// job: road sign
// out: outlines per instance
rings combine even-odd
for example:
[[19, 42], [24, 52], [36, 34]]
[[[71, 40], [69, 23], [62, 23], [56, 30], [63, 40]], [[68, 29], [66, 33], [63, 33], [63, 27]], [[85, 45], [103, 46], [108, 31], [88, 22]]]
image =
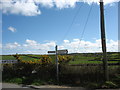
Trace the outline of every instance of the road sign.
[[[58, 54], [68, 54], [68, 50], [66, 49], [64, 50], [57, 50], [57, 55]], [[56, 53], [55, 51], [48, 51], [48, 53]]]
[[17, 63], [19, 61], [17, 60], [0, 60], [3, 62], [0, 62], [1, 63]]
[[55, 51], [48, 51], [48, 53], [55, 53]]

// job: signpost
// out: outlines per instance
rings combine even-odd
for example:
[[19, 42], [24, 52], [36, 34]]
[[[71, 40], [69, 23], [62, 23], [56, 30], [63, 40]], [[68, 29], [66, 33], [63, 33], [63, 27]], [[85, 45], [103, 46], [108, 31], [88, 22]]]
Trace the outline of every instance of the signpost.
[[48, 51], [48, 53], [55, 53], [55, 51]]
[[58, 56], [57, 46], [57, 44], [55, 48], [56, 52], [55, 50], [56, 54], [56, 72], [57, 80], [59, 83], [59, 71], [58, 62], [58, 58], [57, 54]]
[[18, 60], [0, 60], [3, 62], [0, 62], [4, 64], [7, 63], [18, 63]]
[[68, 50], [67, 49], [63, 50], [58, 50], [57, 44], [55, 47], [55, 51], [48, 51], [48, 53], [54, 53], [56, 56], [56, 75], [58, 83], [59, 81], [59, 69], [58, 58], [58, 54], [68, 54]]
[[[57, 50], [57, 53], [60, 54], [68, 54], [68, 50], [66, 49], [64, 50]], [[56, 51], [48, 51], [48, 53], [56, 53]]]

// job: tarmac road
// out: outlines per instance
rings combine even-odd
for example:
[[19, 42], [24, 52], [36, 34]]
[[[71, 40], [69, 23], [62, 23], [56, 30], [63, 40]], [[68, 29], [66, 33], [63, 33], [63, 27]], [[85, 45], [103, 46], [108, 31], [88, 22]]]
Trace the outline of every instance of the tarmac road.
[[[55, 88], [69, 88], [70, 90], [74, 88], [73, 87], [65, 86], [51, 85], [42, 85], [38, 86], [32, 85], [21, 85], [8, 83], [2, 83], [2, 88], [30, 88], [34, 89], [47, 88], [52, 88], [50, 89]], [[75, 87], [74, 86], [75, 90], [88, 90], [82, 87]]]
[[[21, 85], [18, 85], [18, 84], [11, 84], [11, 83], [2, 83], [2, 88], [26, 88]], [[26, 87], [27, 88], [27, 87]]]
[[[48, 88], [52, 90], [53, 89], [54, 90], [55, 89], [55, 90], [58, 88], [58, 90], [59, 90], [59, 88], [61, 88], [61, 90], [66, 90], [67, 88], [68, 90], [93, 90], [93, 89], [87, 89], [82, 87], [69, 87], [69, 86], [58, 86], [58, 85], [40, 85], [40, 86], [35, 86], [35, 85], [18, 85], [18, 84], [12, 84], [12, 83], [2, 83], [2, 88], [6, 89], [5, 88], [31, 88], [33, 90], [33, 89], [42, 89], [42, 88]], [[96, 90], [120, 90], [120, 89], [96, 89]], [[1, 83], [0, 83], [1, 84]], [[1, 89], [1, 88], [0, 88]], [[63, 89], [62, 88], [63, 88]]]

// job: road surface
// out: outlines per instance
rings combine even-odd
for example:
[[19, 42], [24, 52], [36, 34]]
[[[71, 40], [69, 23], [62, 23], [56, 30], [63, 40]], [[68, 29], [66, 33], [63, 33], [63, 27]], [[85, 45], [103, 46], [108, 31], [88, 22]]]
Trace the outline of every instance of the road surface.
[[[2, 85], [2, 88], [31, 88], [32, 90], [35, 89], [48, 88], [50, 88], [54, 90], [55, 89], [56, 90], [58, 88], [62, 88], [65, 90], [67, 89], [72, 90], [94, 90], [92, 89], [86, 89], [82, 87], [75, 87], [65, 86], [51, 85], [42, 85], [38, 86], [32, 85], [21, 85], [9, 83], [3, 83], [1, 84], [0, 82], [0, 85]], [[93, 89], [96, 90], [120, 90], [120, 89]], [[1, 86], [0, 88], [0, 90], [1, 90]], [[66, 89], [64, 89], [64, 88], [65, 88]], [[58, 89], [58, 90], [59, 90], [60, 89]]]
[[[68, 86], [64, 86], [54, 85], [42, 85], [38, 86], [32, 85], [21, 85], [9, 83], [2, 83], [2, 88], [32, 88], [36, 89], [43, 88], [74, 88], [72, 87]], [[81, 87], [75, 87], [75, 88], [79, 88], [81, 90], [87, 90]]]

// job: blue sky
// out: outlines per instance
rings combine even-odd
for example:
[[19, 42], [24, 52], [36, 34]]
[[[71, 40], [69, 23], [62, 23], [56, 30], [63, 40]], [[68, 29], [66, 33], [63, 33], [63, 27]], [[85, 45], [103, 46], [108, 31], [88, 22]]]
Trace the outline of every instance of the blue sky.
[[[25, 53], [45, 54], [49, 50], [54, 50], [54, 46], [57, 44], [59, 47], [59, 49], [68, 49], [69, 52], [101, 52], [100, 39], [100, 16], [99, 5], [95, 3], [91, 4], [84, 3], [82, 2], [77, 2], [74, 6], [64, 7], [60, 8], [56, 6], [48, 7], [41, 5], [38, 6], [38, 10], [41, 10], [34, 14], [32, 14], [31, 10], [29, 15], [27, 11], [25, 15], [25, 10], [22, 14], [22, 10], [21, 12], [15, 12], [16, 8], [13, 8], [15, 13], [12, 12], [14, 11], [6, 10], [3, 6], [2, 23], [2, 36], [3, 54]], [[111, 3], [113, 4], [109, 4], [105, 5], [105, 16], [106, 34], [108, 51], [117, 51], [118, 33], [118, 3]], [[92, 8], [86, 26], [83, 36], [82, 35], [83, 30], [87, 19], [90, 8]], [[72, 21], [74, 23], [71, 25]]]

